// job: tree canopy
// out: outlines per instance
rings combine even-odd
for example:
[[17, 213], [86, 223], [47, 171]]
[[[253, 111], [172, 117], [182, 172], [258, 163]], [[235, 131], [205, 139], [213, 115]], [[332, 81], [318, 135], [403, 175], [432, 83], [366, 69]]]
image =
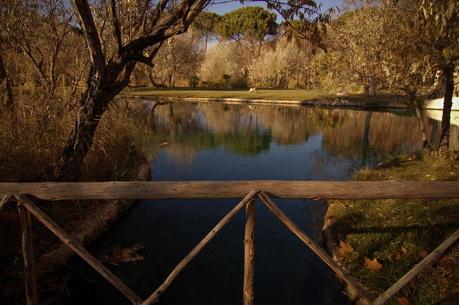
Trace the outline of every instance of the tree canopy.
[[241, 40], [244, 37], [250, 39], [263, 40], [268, 35], [275, 35], [277, 27], [276, 19], [277, 15], [260, 7], [244, 7], [230, 12], [222, 16], [221, 21], [217, 24], [216, 29], [217, 33], [227, 39]]

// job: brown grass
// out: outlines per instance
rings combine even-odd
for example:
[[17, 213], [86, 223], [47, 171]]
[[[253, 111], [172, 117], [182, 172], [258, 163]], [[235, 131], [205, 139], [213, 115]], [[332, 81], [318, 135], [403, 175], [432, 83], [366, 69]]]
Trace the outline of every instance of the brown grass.
[[[21, 181], [39, 181], [44, 179], [44, 174], [59, 154], [71, 129], [75, 112], [69, 111], [55, 102], [51, 108], [44, 100], [38, 100], [33, 103], [23, 100], [17, 105], [13, 120], [9, 114], [0, 114], [0, 182]], [[136, 115], [136, 111], [123, 109], [114, 104], [102, 118], [94, 140], [94, 144], [84, 163], [83, 174], [80, 180], [89, 181], [118, 180], [135, 180], [138, 167], [146, 161], [136, 147], [135, 141], [136, 135], [145, 127]], [[0, 286], [16, 276], [21, 267], [18, 232], [19, 228], [17, 213], [14, 206], [8, 206], [0, 215], [0, 271]], [[67, 231], [72, 232], [81, 226], [96, 214], [107, 201], [64, 201], [62, 202], [42, 202], [41, 207], [45, 212]], [[60, 242], [40, 225], [34, 225], [36, 257], [38, 257], [56, 247]]]

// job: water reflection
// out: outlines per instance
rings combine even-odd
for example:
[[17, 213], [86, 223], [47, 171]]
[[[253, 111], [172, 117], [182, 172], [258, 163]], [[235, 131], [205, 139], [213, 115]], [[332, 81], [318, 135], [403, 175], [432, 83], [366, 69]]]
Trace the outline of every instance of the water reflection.
[[407, 113], [377, 112], [340, 109], [321, 109], [298, 107], [252, 105], [230, 105], [214, 103], [172, 103], [158, 106], [155, 102], [147, 101], [142, 103], [134, 102], [130, 106], [142, 108], [145, 113], [149, 113], [149, 125], [154, 136], [169, 144], [163, 149], [167, 155], [181, 163], [189, 163], [195, 158], [198, 151], [221, 148], [233, 153], [246, 156], [259, 154], [280, 146], [285, 147], [320, 141], [319, 153], [347, 162], [357, 162], [357, 164], [372, 164], [388, 155], [412, 152], [421, 149], [421, 138], [420, 129], [416, 119]]
[[[400, 113], [276, 106], [174, 103], [162, 103], [135, 100], [126, 104], [136, 144], [149, 159], [153, 180], [249, 180], [253, 179], [310, 180], [347, 180], [361, 165], [371, 165], [388, 155], [413, 152], [421, 148], [421, 135], [417, 120], [408, 113]], [[128, 247], [139, 243], [145, 246], [143, 261], [112, 268], [144, 297], [159, 285], [178, 262], [235, 204], [235, 200], [158, 200], [141, 202], [131, 214], [115, 227], [94, 252], [107, 256], [114, 245]], [[341, 305], [348, 303], [342, 293], [342, 287], [331, 272], [294, 237], [262, 206], [257, 206], [255, 303], [265, 305], [292, 304]], [[239, 216], [187, 267], [162, 297], [160, 304], [182, 304], [195, 305], [210, 304], [231, 305], [241, 303], [243, 248], [242, 242], [244, 215]], [[321, 229], [325, 206], [322, 201], [302, 200], [276, 200], [282, 210], [318, 243], [322, 242]], [[85, 273], [74, 286], [79, 287], [78, 297], [66, 300], [68, 305], [87, 303], [88, 298], [94, 304], [123, 304], [124, 300], [104, 282], [99, 281], [83, 266], [74, 270]], [[88, 279], [85, 287], [81, 288], [81, 278]]]

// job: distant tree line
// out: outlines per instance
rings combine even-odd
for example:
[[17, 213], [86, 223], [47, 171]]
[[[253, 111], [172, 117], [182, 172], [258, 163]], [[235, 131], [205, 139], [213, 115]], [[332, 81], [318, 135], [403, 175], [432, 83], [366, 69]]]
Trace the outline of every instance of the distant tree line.
[[336, 94], [359, 93], [374, 95], [380, 93], [405, 95], [409, 104], [415, 108], [421, 124], [423, 126], [422, 107], [427, 98], [445, 97], [440, 142], [433, 144], [424, 131], [424, 145], [431, 148], [448, 147], [450, 112], [455, 85], [459, 80], [455, 74], [459, 57], [459, 2], [452, 0], [347, 0], [343, 11], [338, 14], [318, 15], [315, 23], [302, 20], [290, 20], [277, 24], [275, 15], [260, 7], [245, 7], [221, 16], [212, 13], [204, 12], [197, 17], [198, 25], [193, 28], [205, 38], [206, 46], [210, 36], [219, 42], [202, 55], [197, 76], [202, 86], [217, 88], [239, 88], [250, 87], [273, 88], [298, 88], [317, 89]]

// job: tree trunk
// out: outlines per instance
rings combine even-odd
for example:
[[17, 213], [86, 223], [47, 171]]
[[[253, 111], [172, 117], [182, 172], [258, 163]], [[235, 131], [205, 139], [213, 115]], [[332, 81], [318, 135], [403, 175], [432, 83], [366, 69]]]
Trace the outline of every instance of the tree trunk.
[[444, 84], [445, 88], [444, 93], [444, 100], [442, 117], [442, 121], [440, 139], [438, 148], [447, 150], [449, 148], [450, 126], [450, 118], [451, 114], [452, 102], [454, 90], [454, 76], [455, 64], [447, 64], [443, 69], [443, 73], [445, 82]]
[[377, 80], [374, 78], [370, 77], [368, 82], [369, 86], [369, 95], [372, 96], [376, 96], [377, 94]]
[[53, 167], [53, 178], [58, 181], [74, 181], [80, 179], [82, 164], [93, 143], [93, 138], [99, 123], [110, 101], [123, 89], [127, 86], [115, 86], [116, 79], [119, 74], [119, 67], [105, 68], [103, 72], [96, 72], [95, 69], [91, 69], [86, 91], [81, 98], [78, 113], [72, 130], [61, 154]]
[[[12, 82], [8, 75], [4, 64], [2, 56], [0, 52], [0, 89], [1, 91], [5, 90], [6, 91], [6, 95], [5, 102], [3, 103], [7, 112], [11, 112], [13, 110], [14, 104], [14, 99]], [[3, 109], [3, 105], [0, 105], [1, 106], [0, 111], [2, 107]]]
[[421, 127], [422, 137], [422, 145], [423, 149], [432, 149], [432, 143], [428, 136], [426, 123], [425, 120], [423, 110], [422, 103], [418, 101], [414, 101], [414, 106], [416, 114], [416, 117], [419, 123], [420, 129]]

